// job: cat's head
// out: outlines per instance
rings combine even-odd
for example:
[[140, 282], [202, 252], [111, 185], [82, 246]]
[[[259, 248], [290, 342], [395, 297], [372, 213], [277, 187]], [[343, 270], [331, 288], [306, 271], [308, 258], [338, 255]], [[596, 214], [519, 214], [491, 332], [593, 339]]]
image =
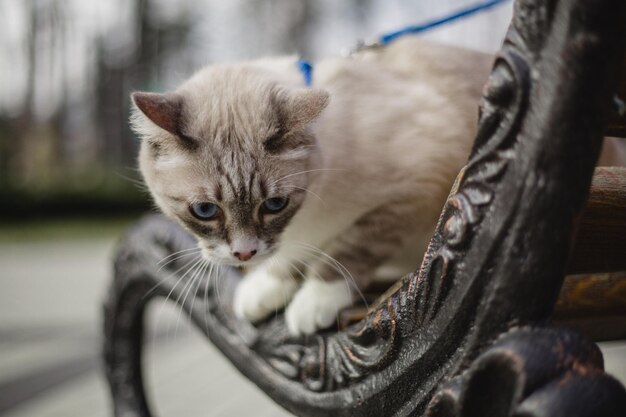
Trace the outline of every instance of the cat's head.
[[320, 114], [328, 102], [328, 94], [320, 90], [281, 87], [253, 69], [244, 67], [215, 67], [200, 72], [172, 93], [133, 93], [132, 126], [142, 139], [139, 161], [140, 169], [156, 203], [164, 213], [178, 221], [197, 237], [204, 256], [213, 262], [236, 265], [264, 260], [276, 250], [282, 232], [304, 202], [314, 169], [320, 156], [316, 140], [309, 126]]

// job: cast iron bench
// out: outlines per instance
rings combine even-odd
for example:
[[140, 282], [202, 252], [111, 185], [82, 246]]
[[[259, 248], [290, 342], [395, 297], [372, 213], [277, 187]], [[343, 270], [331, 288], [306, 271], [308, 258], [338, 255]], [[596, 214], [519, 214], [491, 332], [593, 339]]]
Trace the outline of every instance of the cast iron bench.
[[174, 271], [181, 266], [178, 262], [160, 271], [157, 263], [170, 253], [195, 246], [192, 237], [162, 216], [147, 217], [126, 233], [115, 258], [115, 275], [105, 307], [105, 362], [116, 416], [151, 416], [142, 381], [141, 357], [145, 306], [153, 299], [171, 294], [191, 320], [234, 365], [276, 402], [298, 416], [406, 416], [456, 417], [551, 416], [626, 416], [626, 389], [603, 371], [603, 357], [592, 340], [626, 338], [626, 273], [563, 277], [568, 273], [599, 273], [626, 271], [626, 171], [618, 169], [597, 170], [588, 206], [586, 202], [603, 135], [625, 135], [626, 118], [613, 115], [612, 98], [617, 89], [626, 36], [626, 3], [622, 0], [518, 0], [510, 29], [485, 87], [477, 136], [469, 161], [458, 176], [421, 266], [392, 288], [362, 317], [346, 312], [342, 316], [345, 326], [303, 338], [290, 338], [281, 314], [255, 327], [232, 316], [231, 297], [240, 275], [233, 269], [227, 277], [200, 288], [196, 297], [183, 297]]

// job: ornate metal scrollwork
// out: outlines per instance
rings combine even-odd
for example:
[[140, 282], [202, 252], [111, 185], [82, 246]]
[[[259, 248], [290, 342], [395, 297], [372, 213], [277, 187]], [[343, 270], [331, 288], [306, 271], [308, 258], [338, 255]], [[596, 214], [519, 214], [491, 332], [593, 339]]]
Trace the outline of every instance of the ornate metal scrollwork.
[[[626, 3], [616, 0], [518, 0], [513, 21], [484, 92], [478, 135], [468, 164], [458, 176], [419, 271], [404, 278], [390, 295], [372, 309], [364, 320], [340, 332], [327, 332], [307, 338], [290, 339], [281, 315], [255, 327], [234, 319], [229, 305], [237, 279], [235, 275], [206, 290], [198, 300], [180, 297], [181, 305], [202, 332], [246, 375], [281, 405], [301, 416], [386, 416], [425, 415], [442, 417], [566, 415], [554, 408], [569, 410], [569, 416], [621, 415], [626, 390], [602, 372], [600, 352], [577, 336], [557, 329], [525, 328], [549, 320], [564, 275], [568, 252], [589, 187], [623, 47]], [[192, 240], [174, 225], [158, 217], [141, 223], [123, 242], [116, 261], [116, 275], [105, 310], [105, 357], [117, 415], [150, 416], [141, 381], [140, 358], [143, 310], [147, 301], [156, 296], [181, 295], [175, 279], [155, 267], [163, 251], [171, 252], [193, 246]], [[602, 394], [608, 399], [601, 404], [578, 394], [580, 389]]]
[[473, 362], [466, 371], [442, 386], [432, 398], [425, 412], [426, 417], [516, 416], [535, 417], [549, 416], [553, 417], [586, 415], [601, 416], [614, 416], [626, 409], [626, 397], [619, 382], [604, 373], [602, 356], [596, 345], [586, 340], [579, 334], [566, 329], [529, 327], [525, 328], [515, 328], [504, 334]]

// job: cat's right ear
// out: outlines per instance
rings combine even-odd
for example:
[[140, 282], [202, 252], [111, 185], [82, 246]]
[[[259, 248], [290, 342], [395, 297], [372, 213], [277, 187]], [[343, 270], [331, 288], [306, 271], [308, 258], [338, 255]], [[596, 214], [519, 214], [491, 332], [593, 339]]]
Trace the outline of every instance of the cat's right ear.
[[133, 102], [138, 109], [149, 119], [158, 126], [172, 134], [178, 136], [180, 133], [180, 123], [182, 103], [182, 98], [179, 94], [173, 93], [166, 93], [134, 92], [131, 96]]
[[301, 128], [314, 120], [319, 116], [329, 103], [329, 95], [326, 91], [315, 88], [303, 88], [296, 90], [283, 90], [279, 92], [277, 97], [279, 113], [282, 120], [284, 129], [287, 131]]

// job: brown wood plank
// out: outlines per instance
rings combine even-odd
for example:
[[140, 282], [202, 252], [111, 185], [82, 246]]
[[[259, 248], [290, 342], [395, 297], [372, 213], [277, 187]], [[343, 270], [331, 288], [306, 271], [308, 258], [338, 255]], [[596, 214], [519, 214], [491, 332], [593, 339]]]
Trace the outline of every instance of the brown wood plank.
[[572, 274], [626, 271], [626, 168], [610, 167], [596, 168], [586, 209], [580, 223], [576, 241], [569, 263], [568, 273]]

